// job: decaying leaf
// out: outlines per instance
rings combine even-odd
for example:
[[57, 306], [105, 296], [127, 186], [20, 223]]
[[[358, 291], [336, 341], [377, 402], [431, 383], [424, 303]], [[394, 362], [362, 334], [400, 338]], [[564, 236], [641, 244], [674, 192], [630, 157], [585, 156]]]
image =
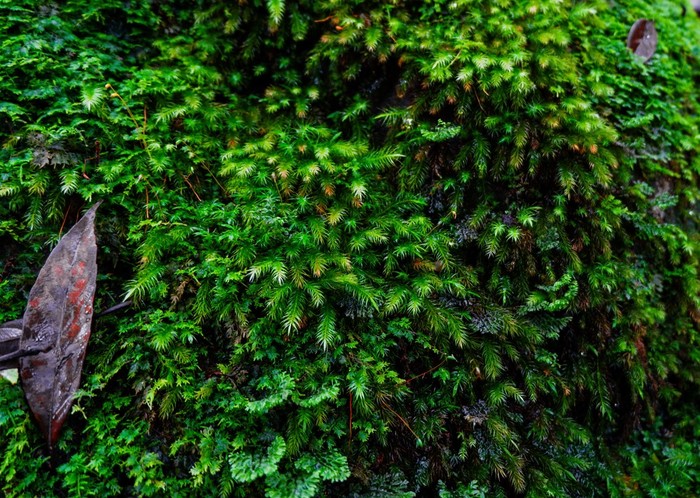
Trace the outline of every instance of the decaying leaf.
[[[21, 334], [22, 330], [19, 328], [4, 327], [0, 329], [0, 357], [3, 357], [7, 355], [11, 356], [18, 351]], [[18, 358], [12, 358], [0, 361], [0, 370], [13, 369], [18, 368]]]
[[633, 25], [629, 32], [627, 39], [627, 47], [631, 49], [635, 55], [639, 56], [646, 62], [652, 57], [656, 50], [658, 41], [658, 35], [653, 22], [646, 19], [638, 19]]
[[19, 360], [20, 379], [28, 404], [44, 435], [50, 448], [54, 446], [63, 423], [67, 416], [80, 380], [82, 366], [90, 334], [97, 269], [94, 222], [97, 203], [61, 239], [49, 256], [30, 292], [28, 304], [23, 317], [23, 325], [19, 348], [22, 354]]

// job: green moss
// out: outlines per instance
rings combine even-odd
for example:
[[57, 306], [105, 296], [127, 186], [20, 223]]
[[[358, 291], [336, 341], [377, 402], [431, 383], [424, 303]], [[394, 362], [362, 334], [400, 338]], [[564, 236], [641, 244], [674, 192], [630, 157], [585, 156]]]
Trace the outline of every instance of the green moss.
[[[530, 1], [380, 2], [154, 2], [150, 4], [77, 0], [62, 6], [26, 0], [2, 3], [2, 79], [0, 175], [1, 320], [16, 318], [47, 251], [85, 206], [100, 198], [97, 308], [106, 308], [127, 296], [136, 302], [131, 311], [99, 321], [91, 338], [82, 388], [55, 455], [47, 455], [22, 403], [19, 387], [4, 382], [0, 390], [1, 487], [8, 496], [211, 496], [694, 496], [698, 478], [693, 407], [698, 402], [700, 297], [698, 235], [698, 21], [675, 2]], [[641, 17], [654, 20], [659, 36], [657, 52], [646, 65], [625, 47], [627, 31]]]

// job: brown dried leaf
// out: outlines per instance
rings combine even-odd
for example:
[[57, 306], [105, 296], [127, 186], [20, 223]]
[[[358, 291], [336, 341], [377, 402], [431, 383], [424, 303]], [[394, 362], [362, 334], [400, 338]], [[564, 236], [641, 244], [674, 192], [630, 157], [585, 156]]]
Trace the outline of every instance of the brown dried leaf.
[[54, 445], [71, 406], [75, 392], [79, 385], [83, 360], [90, 334], [97, 269], [96, 262], [97, 250], [94, 229], [95, 212], [99, 204], [95, 204], [61, 239], [49, 256], [29, 294], [29, 301], [23, 319], [23, 329], [19, 349], [30, 355], [19, 358], [20, 379], [29, 405], [51, 449]]
[[653, 22], [646, 19], [638, 19], [633, 25], [627, 37], [627, 47], [631, 49], [635, 55], [639, 56], [646, 62], [652, 57], [656, 50], [658, 41], [658, 35]]
[[[18, 328], [5, 327], [0, 329], [0, 356], [10, 355], [18, 351], [20, 338], [22, 330]], [[0, 370], [14, 369], [18, 368], [18, 358], [13, 358], [8, 360], [0, 361]]]

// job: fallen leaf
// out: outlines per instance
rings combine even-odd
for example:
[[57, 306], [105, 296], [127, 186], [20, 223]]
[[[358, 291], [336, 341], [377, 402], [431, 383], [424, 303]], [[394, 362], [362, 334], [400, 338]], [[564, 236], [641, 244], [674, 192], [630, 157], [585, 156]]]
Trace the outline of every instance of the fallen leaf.
[[95, 212], [100, 203], [94, 206], [62, 237], [45, 262], [29, 295], [28, 304], [23, 317], [23, 327], [19, 348], [26, 356], [19, 358], [19, 376], [29, 406], [50, 448], [56, 443], [62, 426], [68, 414], [80, 381], [82, 366], [90, 334], [97, 272], [96, 259], [97, 250], [94, 229]]

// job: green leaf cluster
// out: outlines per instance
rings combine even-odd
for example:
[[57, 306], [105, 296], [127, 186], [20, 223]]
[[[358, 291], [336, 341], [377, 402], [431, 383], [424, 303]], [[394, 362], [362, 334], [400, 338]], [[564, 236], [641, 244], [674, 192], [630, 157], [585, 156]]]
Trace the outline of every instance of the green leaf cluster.
[[[74, 0], [62, 4], [24, 0], [0, 2], [3, 73], [0, 79], [0, 321], [20, 317], [30, 286], [49, 250], [89, 204], [103, 199], [97, 222], [100, 271], [96, 310], [131, 298], [133, 309], [98, 320], [92, 334], [82, 385], [57, 450], [47, 455], [15, 384], [0, 385], [0, 487], [7, 496], [530, 496], [696, 496], [699, 476], [696, 406], [700, 384], [700, 306], [698, 212], [700, 160], [699, 24], [675, 2], [538, 0], [337, 1], [262, 2]], [[646, 65], [624, 45], [628, 28], [639, 18], [653, 19], [660, 36], [657, 52]]]

